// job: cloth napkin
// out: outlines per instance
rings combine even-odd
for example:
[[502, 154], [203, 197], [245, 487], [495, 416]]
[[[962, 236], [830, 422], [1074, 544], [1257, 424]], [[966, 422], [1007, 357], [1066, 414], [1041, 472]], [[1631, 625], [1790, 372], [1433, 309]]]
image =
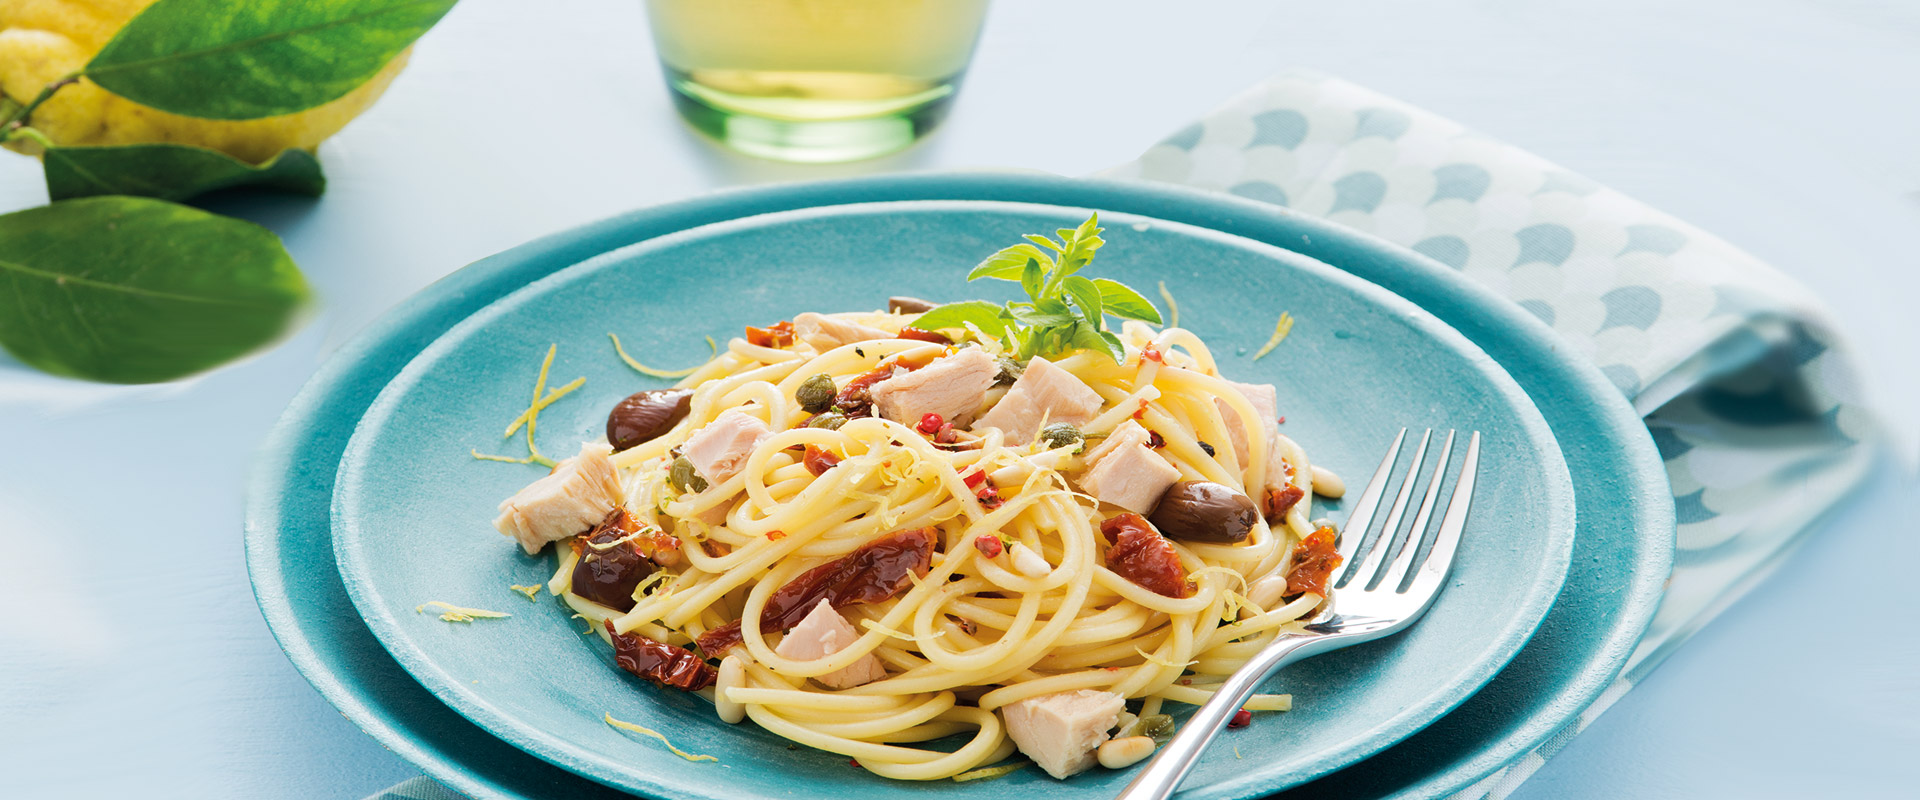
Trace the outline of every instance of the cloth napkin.
[[1670, 478], [1679, 525], [1675, 568], [1665, 600], [1619, 680], [1578, 718], [1528, 755], [1454, 796], [1456, 800], [1503, 799], [1684, 641], [1765, 575], [1814, 520], [1862, 480], [1873, 462], [1877, 427], [1860, 399], [1849, 356], [1808, 289], [1733, 245], [1512, 145], [1488, 138], [1449, 120], [1337, 78], [1296, 70], [1267, 80], [1104, 176], [1183, 184], [1273, 203], [1367, 232], [1429, 256], [1520, 305], [1556, 331], [1569, 348], [1593, 362], [1644, 416]]
[[[1159, 181], [1227, 192], [1329, 219], [1423, 253], [1507, 297], [1552, 327], [1571, 349], [1592, 361], [1643, 415], [1669, 473], [1679, 525], [1675, 568], [1665, 601], [1621, 677], [1590, 708], [1534, 751], [1454, 796], [1454, 800], [1503, 799], [1686, 639], [1763, 577], [1816, 518], [1862, 480], [1874, 460], [1875, 425], [1859, 398], [1848, 355], [1805, 287], [1724, 241], [1511, 145], [1343, 80], [1295, 70], [1262, 83], [1104, 176]], [[367, 800], [461, 800], [424, 776], [398, 785]]]

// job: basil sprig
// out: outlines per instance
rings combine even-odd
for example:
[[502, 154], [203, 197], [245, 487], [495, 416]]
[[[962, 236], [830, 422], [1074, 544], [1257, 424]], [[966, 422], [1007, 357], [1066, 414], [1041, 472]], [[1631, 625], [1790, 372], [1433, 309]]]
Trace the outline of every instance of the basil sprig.
[[926, 330], [977, 329], [984, 335], [1002, 340], [1021, 361], [1037, 356], [1055, 357], [1083, 349], [1105, 353], [1117, 363], [1125, 357], [1124, 344], [1104, 323], [1107, 315], [1159, 324], [1163, 321], [1155, 306], [1135, 290], [1113, 279], [1091, 279], [1077, 274], [1090, 264], [1104, 242], [1096, 213], [1076, 228], [1057, 229], [1058, 241], [1036, 233], [1024, 236], [1027, 241], [998, 251], [973, 268], [966, 280], [991, 279], [1019, 282], [1030, 300], [999, 305], [984, 301], [966, 301], [939, 306], [914, 319], [910, 326]]

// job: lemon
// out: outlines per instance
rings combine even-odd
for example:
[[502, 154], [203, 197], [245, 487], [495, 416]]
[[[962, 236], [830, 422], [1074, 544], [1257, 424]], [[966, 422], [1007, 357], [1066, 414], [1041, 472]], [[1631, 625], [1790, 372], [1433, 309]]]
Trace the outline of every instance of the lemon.
[[[219, 150], [249, 163], [261, 163], [290, 147], [311, 150], [373, 104], [403, 67], [409, 53], [405, 50], [372, 79], [339, 99], [303, 112], [254, 120], [233, 121], [200, 119], [171, 114], [121, 98], [86, 80], [63, 88], [34, 112], [29, 124], [56, 144], [69, 146], [134, 144], [161, 142], [194, 145]], [[24, 104], [49, 84], [83, 67], [128, 20], [156, 0], [0, 0], [0, 94]], [[3, 146], [37, 156], [41, 145], [21, 137]]]

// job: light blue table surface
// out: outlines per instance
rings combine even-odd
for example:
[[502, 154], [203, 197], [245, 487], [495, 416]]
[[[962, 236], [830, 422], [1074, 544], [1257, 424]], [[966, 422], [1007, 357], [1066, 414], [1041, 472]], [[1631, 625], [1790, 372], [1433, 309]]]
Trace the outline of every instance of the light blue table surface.
[[[914, 150], [874, 162], [828, 167], [774, 165], [718, 151], [675, 119], [659, 81], [638, 0], [467, 0], [424, 40], [387, 98], [321, 150], [332, 184], [322, 201], [257, 197], [218, 206], [275, 228], [325, 299], [324, 315], [283, 346], [251, 361], [181, 385], [123, 390], [44, 380], [0, 359], [0, 692], [0, 797], [357, 798], [416, 773], [331, 709], [287, 664], [254, 608], [241, 556], [241, 487], [253, 453], [287, 401], [331, 349], [401, 298], [463, 264], [548, 231], [722, 187], [901, 170], [1013, 167], [1082, 175], [1130, 157], [1281, 66], [1310, 66], [1400, 97], [1522, 146], [1725, 237], [1800, 278], [1831, 304], [1872, 370], [1871, 393], [1901, 432], [1900, 457], [1914, 458], [1920, 328], [1920, 5], [1904, 0], [1532, 0], [1318, 3], [1224, 0], [1191, 3], [1003, 1], [992, 12], [973, 73], [947, 126]], [[1911, 576], [1920, 560], [1920, 500], [1907, 466], [1893, 464], [1823, 523], [1797, 558], [1709, 627], [1524, 786], [1518, 798], [1714, 797], [1920, 797], [1920, 613]], [[0, 213], [45, 202], [34, 162], [0, 153]], [[1071, 125], [1014, 124], [1069, 90], [1081, 97]]]

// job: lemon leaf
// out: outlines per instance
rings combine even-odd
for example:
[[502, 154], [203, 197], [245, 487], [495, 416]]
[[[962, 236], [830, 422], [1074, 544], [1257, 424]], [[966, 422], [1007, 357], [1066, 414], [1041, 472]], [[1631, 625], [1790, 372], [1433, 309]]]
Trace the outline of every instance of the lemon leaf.
[[44, 150], [45, 178], [50, 197], [55, 200], [97, 195], [135, 195], [171, 200], [182, 200], [220, 189], [248, 186], [313, 196], [323, 193], [326, 183], [316, 156], [300, 149], [288, 149], [263, 164], [252, 165], [216, 150], [177, 144], [141, 144], [118, 146], [54, 147]]
[[159, 0], [131, 19], [83, 69], [84, 75], [105, 89], [133, 101], [181, 115], [217, 119], [251, 119], [294, 113], [338, 99], [370, 79], [450, 10], [455, 0], [331, 0], [325, 3], [296, 0]]
[[0, 216], [0, 345], [24, 364], [55, 374], [116, 383], [147, 383], [176, 379], [225, 363], [269, 343], [291, 329], [310, 297], [307, 284], [276, 236], [258, 225], [159, 200], [111, 196], [67, 200]]

